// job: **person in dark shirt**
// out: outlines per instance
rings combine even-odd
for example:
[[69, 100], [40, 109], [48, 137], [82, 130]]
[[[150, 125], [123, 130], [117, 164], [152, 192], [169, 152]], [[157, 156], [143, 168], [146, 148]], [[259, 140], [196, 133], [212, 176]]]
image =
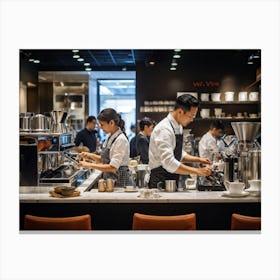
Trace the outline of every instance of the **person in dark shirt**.
[[140, 155], [140, 161], [144, 164], [148, 164], [149, 162], [149, 138], [153, 130], [154, 126], [154, 122], [149, 118], [144, 118], [139, 122], [140, 131], [136, 137], [136, 149], [137, 155]]
[[[84, 146], [82, 147], [87, 147], [89, 152], [95, 152], [96, 150], [96, 142], [97, 142], [95, 126], [96, 128], [96, 117], [92, 116], [89, 116], [86, 121], [86, 125], [85, 128], [78, 132], [76, 136], [75, 143], [76, 146], [80, 146], [81, 143]], [[87, 150], [82, 148], [81, 151], [85, 151]]]

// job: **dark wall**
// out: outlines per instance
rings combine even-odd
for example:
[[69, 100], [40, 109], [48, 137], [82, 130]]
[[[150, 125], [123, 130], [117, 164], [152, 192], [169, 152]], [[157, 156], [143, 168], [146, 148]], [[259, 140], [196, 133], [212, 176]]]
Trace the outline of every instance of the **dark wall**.
[[37, 66], [33, 63], [31, 63], [22, 59], [20, 61], [20, 81], [22, 81], [24, 83], [30, 82], [37, 85], [38, 83], [38, 73]]
[[49, 112], [53, 110], [53, 83], [39, 83], [39, 95], [40, 109], [40, 113]]

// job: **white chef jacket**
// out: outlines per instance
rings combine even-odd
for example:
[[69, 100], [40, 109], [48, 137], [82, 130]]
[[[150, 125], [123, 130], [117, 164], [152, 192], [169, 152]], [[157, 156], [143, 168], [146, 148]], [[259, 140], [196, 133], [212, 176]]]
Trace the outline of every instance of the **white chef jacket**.
[[[109, 156], [110, 154], [110, 165], [118, 169], [119, 169], [120, 166], [128, 166], [129, 160], [129, 144], [128, 140], [125, 135], [122, 132], [113, 143], [111, 146]], [[109, 137], [110, 139], [110, 133], [107, 138], [104, 142], [103, 147], [106, 147]], [[115, 138], [116, 134], [118, 134], [120, 130], [118, 130], [113, 134], [111, 139]], [[109, 139], [109, 145], [111, 141]]]
[[201, 157], [205, 157], [211, 160], [212, 160], [212, 158], [213, 154], [219, 151], [219, 148], [217, 139], [209, 132], [205, 133], [207, 134], [204, 134], [199, 142], [199, 156]]
[[[149, 151], [149, 166], [150, 170], [161, 166], [169, 172], [174, 173], [179, 167], [181, 163], [174, 156], [174, 150], [176, 146], [176, 138], [174, 133], [174, 129], [176, 134], [183, 134], [183, 129], [182, 125], [178, 124], [171, 114], [169, 112], [168, 116], [158, 123], [153, 130], [150, 138]], [[182, 160], [187, 153], [184, 151], [182, 151]], [[173, 125], [171, 127], [170, 121]]]

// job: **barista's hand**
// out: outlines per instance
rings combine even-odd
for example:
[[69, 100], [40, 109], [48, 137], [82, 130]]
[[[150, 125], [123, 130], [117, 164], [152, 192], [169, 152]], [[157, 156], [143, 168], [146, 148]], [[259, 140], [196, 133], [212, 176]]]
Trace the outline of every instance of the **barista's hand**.
[[93, 169], [92, 163], [84, 161], [82, 161], [78, 163], [77, 166], [79, 168], [89, 168]]
[[82, 152], [77, 155], [77, 156], [79, 160], [83, 158], [87, 158], [90, 157], [90, 153], [86, 152]]
[[200, 161], [199, 161], [201, 164], [210, 165], [213, 163], [207, 158], [200, 158]]
[[197, 168], [197, 175], [200, 176], [205, 177], [211, 175], [212, 171], [211, 169], [207, 167], [202, 167], [204, 168]]

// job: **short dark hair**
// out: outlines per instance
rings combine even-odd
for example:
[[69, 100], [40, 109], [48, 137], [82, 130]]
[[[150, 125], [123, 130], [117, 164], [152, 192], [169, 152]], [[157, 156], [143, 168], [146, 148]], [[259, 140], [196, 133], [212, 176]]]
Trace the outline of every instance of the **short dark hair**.
[[155, 124], [154, 123], [150, 118], [146, 117], [144, 117], [139, 123], [140, 130], [143, 131], [146, 124], [148, 127], [150, 126]]
[[224, 130], [225, 128], [225, 127], [221, 120], [214, 120], [210, 125], [210, 129], [214, 129], [213, 128]]
[[86, 124], [93, 121], [96, 121], [96, 117], [94, 116], [89, 116], [86, 121]]
[[184, 110], [186, 113], [186, 111], [190, 111], [191, 107], [197, 107], [199, 106], [199, 102], [198, 99], [193, 96], [189, 94], [184, 94], [176, 98], [176, 103], [174, 108], [175, 110], [180, 108]]

